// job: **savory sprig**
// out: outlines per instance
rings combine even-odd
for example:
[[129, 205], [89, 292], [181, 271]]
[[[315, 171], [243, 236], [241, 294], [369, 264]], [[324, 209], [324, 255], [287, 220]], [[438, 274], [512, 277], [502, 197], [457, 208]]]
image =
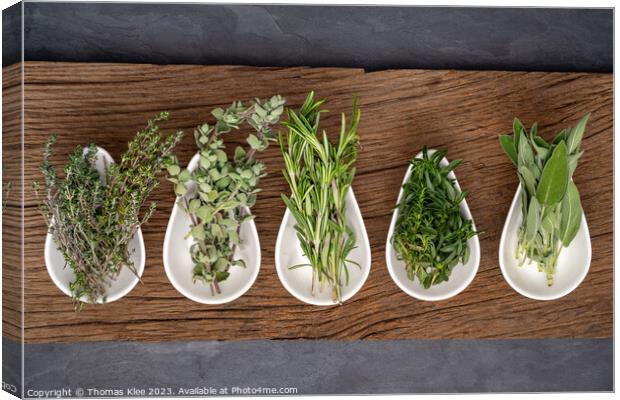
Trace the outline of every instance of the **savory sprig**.
[[285, 166], [283, 174], [291, 190], [290, 198], [282, 194], [282, 199], [296, 220], [295, 228], [303, 253], [309, 259], [309, 264], [290, 266], [291, 269], [307, 266], [312, 267], [313, 275], [311, 286], [312, 294], [315, 294], [317, 283], [320, 292], [327, 286], [331, 288], [333, 301], [340, 303], [342, 299], [342, 289], [349, 281], [348, 264], [358, 264], [347, 257], [355, 245], [355, 234], [346, 222], [346, 207], [345, 200], [354, 177], [359, 138], [357, 131], [360, 118], [360, 112], [355, 100], [348, 125], [343, 112], [342, 123], [338, 144], [334, 145], [329, 142], [326, 132], [319, 134], [321, 107], [326, 100], [314, 100], [314, 92], [311, 92], [298, 112], [287, 109], [288, 120], [283, 123], [287, 129], [285, 139], [280, 137], [280, 144]]
[[397, 206], [397, 219], [394, 232], [391, 240], [400, 260], [404, 261], [408, 279], [413, 280], [417, 279], [426, 288], [448, 280], [453, 269], [459, 262], [464, 264], [468, 262], [470, 251], [467, 241], [476, 234], [471, 221], [460, 214], [460, 203], [465, 199], [467, 192], [457, 190], [452, 179], [448, 176], [462, 161], [454, 159], [446, 168], [439, 165], [446, 154], [446, 151], [436, 151], [430, 155], [424, 146], [422, 158], [411, 159], [411, 174], [403, 186], [403, 192], [401, 200]]
[[[254, 216], [250, 214], [245, 215], [245, 207], [250, 208], [256, 203], [259, 181], [265, 174], [265, 165], [255, 158], [256, 153], [264, 151], [275, 138], [272, 126], [277, 123], [282, 112], [286, 100], [280, 96], [275, 96], [265, 102], [256, 99], [247, 107], [241, 102], [235, 102], [225, 110], [220, 108], [213, 110], [212, 114], [217, 122], [213, 125], [205, 123], [196, 128], [194, 134], [200, 157], [199, 164], [195, 170], [182, 169], [174, 157], [167, 166], [169, 174], [168, 180], [174, 183], [176, 193], [179, 198], [178, 205], [190, 216], [191, 224], [187, 237], [192, 237], [193, 241], [190, 251], [194, 265], [192, 273], [193, 279], [209, 285], [212, 294], [221, 293], [219, 284], [230, 276], [229, 268], [233, 266], [245, 267], [245, 261], [241, 259], [234, 259], [235, 248], [242, 243], [239, 236], [242, 223]], [[223, 135], [233, 130], [239, 129], [245, 123], [249, 124], [255, 131], [246, 138], [250, 149], [246, 151], [241, 145], [236, 148], [233, 159], [229, 159], [225, 151]]]
[[[94, 166], [97, 159], [97, 147], [92, 143], [85, 152], [82, 147], [77, 147], [69, 157], [64, 169], [64, 179], [58, 176], [50, 161], [57, 136], [52, 134], [44, 148], [43, 161], [40, 168], [45, 180], [45, 193], [40, 207], [54, 241], [68, 265], [75, 274], [75, 280], [69, 284], [76, 311], [81, 310], [86, 302], [96, 303], [100, 298], [106, 300], [106, 289], [125, 267], [136, 273], [128, 246], [140, 225], [145, 224], [154, 211], [156, 205], [153, 201], [140, 218], [141, 207], [150, 193], [159, 183], [159, 176], [172, 150], [181, 138], [181, 132], [164, 137], [160, 131], [157, 122], [168, 119], [169, 113], [162, 113], [149, 121], [146, 128], [137, 133], [120, 162], [106, 165], [105, 173], [101, 178]], [[39, 195], [39, 183], [34, 183], [35, 192]]]
[[521, 194], [522, 222], [519, 230], [518, 243], [515, 257], [519, 260], [521, 266], [528, 262], [533, 261], [537, 263], [539, 271], [545, 272], [548, 286], [552, 285], [557, 263], [562, 247], [567, 247], [575, 237], [580, 227], [583, 212], [577, 187], [572, 181], [572, 176], [583, 153], [581, 144], [589, 114], [581, 119], [574, 128], [563, 129], [550, 144], [539, 136], [536, 122], [532, 126], [529, 133], [519, 119], [515, 118], [513, 122], [513, 135], [501, 135], [499, 139], [502, 147], [516, 167], [522, 188]]

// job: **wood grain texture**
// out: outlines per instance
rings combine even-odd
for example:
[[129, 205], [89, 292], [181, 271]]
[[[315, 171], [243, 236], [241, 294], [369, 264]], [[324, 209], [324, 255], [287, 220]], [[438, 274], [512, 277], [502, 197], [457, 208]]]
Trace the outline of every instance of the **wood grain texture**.
[[[612, 75], [572, 73], [471, 72], [416, 70], [395, 70], [367, 73], [360, 69], [262, 68], [223, 66], [172, 66], [27, 62], [25, 66], [25, 261], [25, 342], [61, 342], [114, 340], [271, 339], [381, 339], [605, 337], [612, 336], [612, 158]], [[143, 281], [126, 298], [104, 306], [88, 307], [82, 314], [74, 314], [69, 300], [53, 284], [44, 268], [43, 247], [46, 230], [30, 188], [33, 180], [41, 178], [37, 170], [43, 143], [52, 131], [59, 135], [56, 159], [59, 166], [73, 148], [94, 140], [118, 159], [133, 134], [155, 113], [168, 109], [172, 118], [163, 127], [189, 132], [177, 151], [181, 163], [187, 163], [195, 151], [191, 132], [194, 125], [210, 118], [209, 110], [234, 100], [283, 94], [293, 108], [299, 106], [310, 89], [329, 99], [325, 128], [334, 135], [339, 127], [339, 112], [349, 112], [353, 95], [359, 95], [362, 111], [360, 133], [362, 145], [353, 186], [366, 224], [372, 251], [371, 274], [361, 291], [343, 306], [322, 308], [306, 305], [289, 295], [278, 280], [274, 265], [275, 239], [285, 209], [278, 195], [288, 190], [281, 175], [282, 161], [277, 147], [270, 148], [263, 157], [270, 173], [262, 182], [263, 190], [254, 209], [262, 247], [262, 267], [255, 285], [242, 298], [221, 307], [197, 304], [180, 295], [167, 280], [162, 263], [163, 238], [174, 199], [171, 185], [164, 183], [151, 195], [159, 204], [158, 212], [143, 229], [148, 255]], [[559, 301], [539, 302], [520, 296], [503, 280], [498, 263], [498, 247], [501, 230], [517, 184], [516, 171], [499, 146], [496, 135], [510, 131], [513, 117], [518, 116], [528, 125], [537, 120], [547, 139], [588, 112], [593, 112], [583, 143], [585, 154], [575, 175], [592, 236], [593, 256], [590, 272], [579, 288]], [[481, 234], [482, 261], [476, 278], [464, 292], [450, 300], [433, 303], [415, 300], [398, 289], [386, 270], [384, 250], [391, 213], [408, 160], [425, 145], [448, 149], [450, 159], [462, 158], [464, 162], [457, 171], [460, 184], [470, 192], [468, 202]], [[232, 134], [228, 143], [240, 143], [244, 132]]]
[[3, 118], [2, 135], [2, 165], [3, 169], [2, 184], [2, 196], [3, 200], [2, 225], [3, 232], [2, 237], [2, 324], [3, 334], [21, 342], [22, 330], [22, 227], [23, 208], [22, 203], [22, 178], [21, 171], [22, 153], [22, 136], [21, 125], [22, 121], [21, 98], [21, 65], [17, 64], [3, 70], [2, 86], [3, 92], [2, 114]]

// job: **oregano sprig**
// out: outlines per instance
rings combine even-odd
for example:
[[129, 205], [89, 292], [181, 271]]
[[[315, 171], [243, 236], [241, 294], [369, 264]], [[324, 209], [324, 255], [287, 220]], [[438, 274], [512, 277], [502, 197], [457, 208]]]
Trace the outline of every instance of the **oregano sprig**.
[[[276, 140], [273, 128], [283, 111], [285, 100], [282, 96], [275, 96], [265, 101], [256, 99], [246, 106], [240, 101], [234, 102], [227, 109], [217, 108], [211, 112], [216, 121], [213, 125], [205, 123], [196, 128], [194, 134], [199, 153], [200, 160], [198, 166], [194, 170], [182, 169], [174, 157], [167, 166], [169, 175], [168, 180], [174, 184], [175, 192], [179, 198], [177, 205], [190, 216], [191, 226], [186, 238], [191, 237], [193, 241], [190, 250], [194, 265], [192, 273], [194, 282], [201, 281], [209, 286], [212, 294], [221, 293], [219, 282], [225, 281], [230, 275], [230, 268], [234, 266], [245, 267], [245, 260], [234, 258], [236, 247], [241, 245], [240, 230], [242, 223], [254, 217], [251, 213], [246, 214], [245, 210], [254, 206], [257, 197], [259, 181], [265, 174], [265, 164], [255, 158], [257, 153], [266, 150], [271, 142]], [[232, 160], [226, 155], [223, 135], [239, 128], [246, 123], [255, 131], [247, 136], [248, 151], [241, 146], [236, 147]]]

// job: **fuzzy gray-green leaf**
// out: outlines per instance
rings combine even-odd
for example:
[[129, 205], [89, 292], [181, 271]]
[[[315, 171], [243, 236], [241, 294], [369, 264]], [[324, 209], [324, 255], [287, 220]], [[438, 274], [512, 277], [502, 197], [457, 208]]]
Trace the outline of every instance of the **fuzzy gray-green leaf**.
[[[235, 259], [235, 247], [241, 244], [238, 228], [240, 222], [249, 218], [246, 209], [240, 209], [240, 205], [251, 207], [256, 201], [259, 179], [265, 175], [265, 165], [254, 157], [267, 148], [273, 130], [271, 126], [278, 121], [278, 108], [284, 104], [284, 98], [275, 96], [265, 103], [256, 98], [248, 108], [241, 102], [233, 102], [231, 106], [225, 109], [220, 108], [213, 110], [212, 114], [218, 121], [212, 125], [205, 123], [199, 126], [195, 131], [200, 157], [199, 166], [190, 172], [186, 170], [178, 171], [174, 168], [169, 168], [170, 179], [175, 185], [177, 194], [185, 194], [188, 188], [183, 184], [191, 181], [196, 183], [196, 195], [192, 200], [183, 198], [178, 203], [182, 210], [190, 214], [193, 226], [187, 237], [193, 237], [190, 253], [194, 266], [192, 275], [193, 281], [201, 281], [210, 286], [210, 292], [214, 295], [222, 291], [218, 284], [229, 277], [228, 269], [232, 266], [244, 264], [242, 260]], [[256, 131], [247, 138], [253, 150], [247, 151], [241, 146], [236, 147], [233, 158], [229, 158], [225, 150], [224, 134], [240, 128], [243, 123], [250, 125]]]
[[580, 227], [583, 212], [580, 200], [580, 196], [576, 185], [571, 181], [568, 186], [567, 192], [562, 201], [561, 208], [560, 238], [564, 247], [567, 247], [575, 237]]
[[541, 138], [535, 135], [531, 135], [531, 141], [532, 145], [536, 151], [536, 153], [543, 163], [546, 161], [549, 151], [548, 147], [550, 146]]
[[518, 118], [514, 118], [513, 123], [513, 131], [514, 135], [515, 147], [517, 149], [519, 149], [520, 137], [520, 133], [525, 130], [525, 128], [522, 123]]
[[513, 136], [507, 135], [500, 135], [499, 137], [500, 145], [516, 167], [517, 164], [517, 153], [515, 145]]
[[588, 114], [581, 118], [581, 119], [575, 127], [573, 128], [568, 136], [567, 140], [568, 154], [572, 154], [577, 151], [578, 151], [584, 134], [586, 125], [589, 118], [590, 114]]
[[519, 166], [518, 171], [520, 176], [529, 196], [535, 196], [536, 192], [536, 180], [534, 176], [530, 170], [524, 166]]
[[572, 176], [577, 167], [579, 158], [583, 155], [583, 151], [577, 152], [579, 153], [569, 155], [568, 159], [569, 165], [569, 177], [573, 177]]
[[534, 157], [531, 145], [523, 130], [522, 130], [519, 136], [520, 136], [518, 147], [518, 166], [524, 166], [528, 168], [534, 165]]
[[545, 165], [538, 185], [536, 195], [537, 199], [541, 204], [550, 205], [560, 202], [564, 196], [568, 183], [569, 166], [568, 165], [567, 148], [565, 142], [561, 141], [555, 148], [551, 156]]
[[541, 217], [540, 219], [541, 208], [539, 203], [534, 196], [531, 200], [526, 218], [526, 240], [531, 241], [535, 238], [539, 228]]

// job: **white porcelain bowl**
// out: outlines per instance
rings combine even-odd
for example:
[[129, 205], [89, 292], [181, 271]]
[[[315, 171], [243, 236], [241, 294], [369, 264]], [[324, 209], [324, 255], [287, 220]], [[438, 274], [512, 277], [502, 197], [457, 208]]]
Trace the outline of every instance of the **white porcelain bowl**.
[[[328, 306], [336, 304], [332, 299], [331, 287], [326, 286], [321, 293], [317, 288], [314, 297], [311, 292], [312, 282], [312, 268], [308, 266], [294, 269], [288, 268], [294, 265], [309, 262], [302, 250], [294, 227], [296, 222], [287, 207], [278, 234], [276, 243], [275, 256], [276, 271], [281, 282], [288, 292], [300, 301], [313, 305]], [[369, 274], [371, 262], [371, 255], [369, 242], [363, 219], [352, 188], [350, 188], [345, 199], [346, 205], [346, 217], [347, 223], [354, 232], [356, 239], [356, 247], [350, 253], [348, 258], [360, 264], [360, 268], [353, 264], [348, 264], [349, 278], [349, 284], [342, 288], [342, 302], [349, 300], [361, 289]]]
[[[188, 298], [199, 303], [216, 305], [230, 302], [242, 296], [253, 284], [258, 276], [261, 260], [261, 252], [259, 239], [254, 220], [245, 221], [241, 226], [240, 233], [241, 245], [237, 247], [234, 254], [235, 258], [244, 260], [246, 264], [245, 268], [238, 266], [231, 267], [229, 278], [219, 283], [221, 293], [212, 293], [209, 286], [201, 281], [193, 282], [192, 273], [194, 265], [191, 259], [190, 248], [193, 242], [192, 238], [184, 238], [190, 229], [191, 221], [189, 215], [177, 205], [178, 197], [174, 204], [165, 235], [163, 251], [163, 261], [166, 274], [175, 289]], [[188, 170], [193, 171], [198, 165], [200, 155], [196, 154], [189, 163]], [[192, 182], [188, 186], [188, 193], [191, 194], [195, 189]], [[244, 212], [249, 213], [247, 207]]]
[[[116, 279], [112, 281], [106, 291], [106, 304], [115, 301], [123, 297], [131, 291], [139, 281], [138, 276], [142, 276], [145, 266], [145, 248], [141, 230], [138, 228], [137, 232], [129, 243], [129, 249], [131, 254], [130, 259], [133, 261], [138, 277], [128, 268], [123, 268]], [[48, 232], [46, 237], [44, 255], [47, 270], [52, 280], [59, 289], [68, 296], [71, 296], [70, 283], [75, 280], [75, 275], [71, 269], [66, 264], [63, 256], [54, 242], [52, 235]], [[101, 148], [97, 147], [97, 158], [95, 166], [101, 177], [104, 176], [105, 166], [115, 162], [108, 152]], [[84, 295], [80, 300], [86, 303], [91, 303]], [[103, 298], [99, 297], [96, 303], [103, 303]], [[86, 154], [87, 149], [83, 150]]]
[[[421, 300], [432, 301], [444, 300], [454, 296], [463, 291], [473, 280], [478, 270], [481, 256], [478, 235], [473, 236], [468, 242], [470, 253], [468, 262], [464, 265], [460, 263], [453, 267], [449, 280], [432, 286], [427, 289], [418, 280], [412, 281], [407, 276], [405, 263], [398, 259], [398, 255], [391, 242], [398, 215], [398, 209], [394, 208], [386, 243], [386, 263], [390, 275], [399, 288], [409, 295]], [[466, 199], [460, 205], [460, 212], [464, 218], [472, 220], [473, 229], [477, 230]], [[448, 176], [455, 181], [456, 190], [461, 190], [453, 170]], [[406, 183], [411, 175], [411, 165], [409, 165], [402, 184]], [[444, 167], [450, 163], [444, 157], [439, 164]], [[396, 204], [400, 203], [403, 193], [402, 185], [399, 194]], [[437, 150], [429, 149], [427, 153], [432, 154]], [[421, 158], [423, 154], [419, 152], [415, 158]]]
[[576, 289], [586, 276], [591, 262], [591, 242], [585, 214], [582, 215], [582, 220], [579, 231], [568, 247], [561, 250], [552, 286], [548, 286], [545, 272], [539, 272], [535, 262], [519, 266], [518, 261], [515, 257], [518, 238], [518, 234], [522, 219], [521, 202], [521, 185], [519, 185], [512, 202], [503, 230], [500, 242], [499, 255], [500, 267], [504, 277], [511, 287], [524, 296], [537, 300], [551, 300], [561, 298]]

